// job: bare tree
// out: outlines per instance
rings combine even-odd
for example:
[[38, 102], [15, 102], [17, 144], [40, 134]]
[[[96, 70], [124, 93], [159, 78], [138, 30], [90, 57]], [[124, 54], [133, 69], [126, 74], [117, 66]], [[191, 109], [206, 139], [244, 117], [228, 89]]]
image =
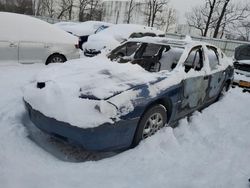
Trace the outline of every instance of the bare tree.
[[234, 25], [240, 21], [245, 19], [245, 18], [249, 16], [246, 14], [247, 10], [246, 5], [240, 5], [240, 3], [235, 4], [230, 1], [232, 0], [205, 0], [205, 4], [201, 6], [193, 8], [191, 12], [187, 14], [187, 21], [188, 25], [199, 30], [200, 31], [202, 36], [207, 36], [209, 32], [214, 34], [212, 36], [215, 38], [222, 38], [225, 34], [229, 32], [229, 26]]
[[145, 3], [141, 3], [143, 7], [143, 12], [146, 17], [146, 21], [148, 26], [153, 27], [156, 23], [157, 20], [162, 20], [162, 14], [167, 12], [164, 12], [164, 9], [168, 7], [169, 3], [169, 0], [146, 0]]
[[155, 26], [156, 26], [161, 29], [165, 31], [165, 33], [169, 32], [176, 23], [177, 19], [176, 10], [174, 8], [170, 7], [165, 7], [162, 13], [160, 14], [156, 17]]
[[79, 21], [94, 20], [101, 20], [102, 16], [103, 8], [101, 2], [97, 0], [79, 0], [78, 2], [78, 6], [79, 10], [78, 17]]
[[46, 16], [53, 18], [55, 16], [56, 12], [55, 7], [56, 5], [54, 0], [41, 0], [40, 4], [41, 2], [40, 13], [41, 15]]
[[18, 13], [23, 14], [27, 14], [32, 15], [33, 13], [33, 1], [31, 0], [4, 0], [6, 1], [1, 1], [0, 6], [0, 11], [5, 11]]
[[89, 0], [79, 0], [78, 3], [79, 10], [78, 15], [78, 19], [80, 22], [84, 21], [84, 17], [85, 11], [86, 11], [88, 6]]
[[237, 38], [241, 40], [247, 41], [250, 40], [250, 19], [249, 21], [250, 15], [250, 6], [242, 5], [238, 4], [238, 5], [231, 6], [227, 11], [225, 15], [226, 19], [227, 27], [225, 33], [226, 31], [227, 36], [229, 36], [233, 38], [233, 39]]
[[165, 20], [165, 31], [166, 33], [170, 31], [171, 27], [176, 24], [177, 19], [176, 10], [172, 8], [169, 8], [167, 11], [166, 17]]
[[127, 24], [129, 24], [132, 16], [132, 12], [136, 5], [134, 4], [134, 0], [130, 0], [129, 3], [129, 5], [127, 13]]
[[186, 14], [187, 22], [189, 26], [194, 28], [200, 31], [201, 36], [205, 36], [206, 22], [206, 18], [203, 13], [204, 9], [204, 7], [194, 7], [191, 12]]
[[218, 0], [206, 0], [206, 7], [210, 8], [209, 9], [207, 19], [205, 24], [206, 24], [203, 36], [205, 36], [206, 37], [208, 33], [212, 20], [212, 17], [214, 12], [216, 8], [217, 3], [218, 5]]
[[218, 13], [219, 6], [221, 2], [221, 0], [204, 0], [204, 5], [198, 6], [193, 8], [192, 11], [186, 14], [187, 18], [187, 21], [188, 25], [199, 30], [201, 32], [201, 36], [202, 36], [206, 37], [211, 29], [212, 28], [214, 28], [214, 25], [216, 21], [215, 14], [216, 10]]
[[57, 18], [59, 19], [63, 17], [64, 17], [70, 20], [72, 19], [72, 12], [74, 4], [74, 0], [61, 0], [60, 5], [59, 3], [60, 10], [59, 10]]
[[221, 23], [222, 23], [224, 17], [227, 10], [227, 8], [229, 4], [230, 0], [224, 0], [223, 5], [220, 12], [217, 23], [216, 24], [214, 33], [213, 37], [216, 38], [218, 37], [219, 31], [221, 27]]
[[250, 22], [242, 22], [237, 28], [237, 33], [239, 37], [239, 39], [243, 40], [244, 41], [250, 41]]

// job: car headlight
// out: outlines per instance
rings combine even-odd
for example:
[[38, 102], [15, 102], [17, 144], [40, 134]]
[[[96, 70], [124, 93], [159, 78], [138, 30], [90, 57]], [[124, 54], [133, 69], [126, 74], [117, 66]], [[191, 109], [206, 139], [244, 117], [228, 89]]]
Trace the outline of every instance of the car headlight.
[[99, 102], [100, 103], [96, 105], [95, 108], [97, 110], [101, 113], [106, 115], [111, 118], [115, 118], [117, 115], [118, 111], [117, 107], [113, 104], [109, 102], [102, 100]]

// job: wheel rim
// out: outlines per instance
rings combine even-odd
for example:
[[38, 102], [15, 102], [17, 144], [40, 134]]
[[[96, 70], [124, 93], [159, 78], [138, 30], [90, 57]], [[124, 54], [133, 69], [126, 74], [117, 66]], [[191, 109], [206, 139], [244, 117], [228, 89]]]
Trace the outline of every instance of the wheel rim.
[[142, 135], [142, 139], [145, 139], [153, 135], [160, 129], [164, 126], [163, 118], [161, 114], [159, 113], [155, 113], [151, 115], [147, 120], [144, 126], [143, 132]]
[[58, 56], [54, 57], [53, 57], [51, 61], [53, 63], [62, 63], [63, 61], [64, 60], [60, 57], [56, 57]]

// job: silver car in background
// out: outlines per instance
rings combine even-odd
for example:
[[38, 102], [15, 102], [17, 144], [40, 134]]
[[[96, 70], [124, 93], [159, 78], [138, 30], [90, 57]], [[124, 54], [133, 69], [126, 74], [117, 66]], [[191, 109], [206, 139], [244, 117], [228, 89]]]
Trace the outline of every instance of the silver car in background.
[[48, 23], [32, 17], [24, 15], [12, 13], [0, 12], [0, 63], [18, 62], [23, 64], [38, 63], [51, 64], [49, 63], [64, 62], [70, 59], [75, 59], [80, 57], [78, 46], [78, 38], [73, 36], [66, 32], [61, 30], [54, 26]]

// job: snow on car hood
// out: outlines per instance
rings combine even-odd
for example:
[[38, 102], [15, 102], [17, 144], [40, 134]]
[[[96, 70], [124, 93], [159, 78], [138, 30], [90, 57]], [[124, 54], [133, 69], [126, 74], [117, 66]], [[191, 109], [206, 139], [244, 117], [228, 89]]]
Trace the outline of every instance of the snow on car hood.
[[[127, 113], [133, 110], [132, 100], [136, 98], [140, 91], [128, 90], [132, 87], [149, 82], [155, 81], [159, 78], [159, 74], [155, 73], [150, 73], [146, 71], [138, 65], [133, 65], [129, 63], [125, 64], [119, 64], [99, 55], [99, 57], [75, 60], [70, 61], [64, 64], [55, 64], [48, 67], [37, 76], [34, 82], [24, 88], [24, 100], [31, 105], [33, 109], [37, 110], [49, 117], [54, 118], [60, 121], [67, 122], [74, 126], [85, 128], [89, 128], [96, 127], [104, 123], [112, 123], [122, 115], [122, 114], [117, 111], [117, 107], [105, 100], [93, 100], [87, 96], [93, 96], [99, 99], [105, 99], [119, 93], [121, 93], [110, 99], [116, 98], [117, 104], [126, 106], [126, 109], [124, 106], [122, 113]], [[38, 81], [40, 83], [45, 83], [45, 87], [39, 89], [37, 86]], [[115, 97], [120, 96], [119, 100]]]
[[37, 82], [53, 82], [54, 84], [67, 85], [75, 85], [79, 91], [79, 95], [85, 98], [106, 99], [112, 97], [112, 96], [127, 90], [137, 85], [143, 84], [155, 81], [159, 78], [159, 74], [155, 73], [150, 73], [146, 71], [138, 65], [133, 65], [129, 63], [124, 64], [120, 64], [115, 62], [111, 62], [107, 57], [101, 55], [93, 58], [88, 58], [76, 60], [73, 60], [67, 63], [56, 66], [52, 66], [48, 68], [42, 72], [37, 76]]

